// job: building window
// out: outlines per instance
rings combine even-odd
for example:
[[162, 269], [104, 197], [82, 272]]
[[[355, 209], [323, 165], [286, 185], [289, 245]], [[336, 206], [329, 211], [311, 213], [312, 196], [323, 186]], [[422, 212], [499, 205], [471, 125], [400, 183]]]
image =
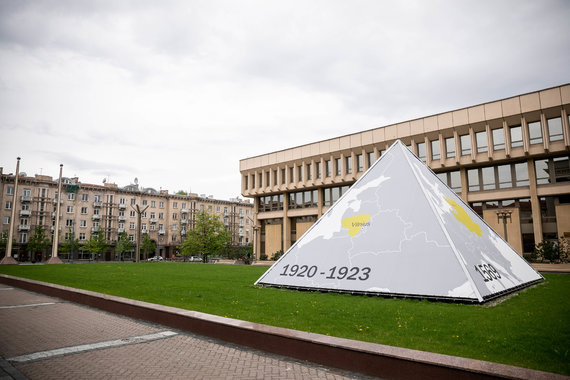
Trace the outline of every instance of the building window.
[[349, 156], [345, 158], [346, 162], [346, 173], [348, 174], [352, 174], [352, 158], [353, 157]]
[[164, 214], [165, 213], [161, 212], [157, 215], [159, 215], [159, 219], [164, 219]]
[[529, 186], [529, 180], [527, 162], [520, 163], [494, 166], [472, 169], [468, 170], [468, 187], [469, 191], [475, 191], [501, 189], [516, 187]]
[[302, 164], [296, 168], [298, 168], [297, 172], [298, 170], [298, 179], [296, 180], [301, 181], [303, 180], [303, 166]]
[[361, 154], [356, 156], [357, 160], [357, 171], [359, 172], [363, 172], [364, 170], [364, 164], [363, 155]]
[[321, 162], [316, 162], [316, 177], [317, 179], [321, 179], [322, 177], [322, 166]]
[[312, 164], [310, 163], [306, 165], [307, 171], [306, 169], [307, 173], [307, 180], [312, 180]]
[[475, 133], [477, 148], [477, 153], [483, 153], [488, 151], [487, 135], [486, 131], [480, 131], [482, 132], [477, 132]]
[[75, 193], [68, 193], [68, 200], [72, 201], [75, 200]]
[[496, 181], [495, 177], [494, 168], [492, 167], [484, 167], [482, 168], [481, 169], [481, 173], [483, 188], [483, 190], [489, 190], [496, 189]]
[[524, 163], [520, 163], [514, 164], [515, 182], [515, 187], [529, 186], [529, 182], [528, 167], [527, 162], [522, 162]]
[[522, 129], [521, 125], [517, 125], [515, 126], [511, 126], [509, 129], [510, 133], [511, 145], [512, 148], [518, 147], [522, 147], [523, 145], [522, 133]]
[[534, 121], [536, 122], [532, 122], [528, 123], [529, 133], [530, 144], [538, 144], [543, 142], [542, 134], [541, 125], [540, 121]]
[[281, 184], [285, 184], [286, 183], [285, 180], [285, 176], [286, 172], [284, 168], [282, 168], [281, 171]]
[[564, 182], [570, 181], [570, 171], [569, 156], [553, 158], [548, 159], [535, 160], [535, 165], [537, 184], [544, 184]]
[[479, 177], [479, 170], [477, 169], [470, 169], [467, 171], [468, 183], [468, 189], [470, 192], [473, 191], [480, 191], [481, 187], [480, 188]]
[[294, 181], [294, 167], [290, 167], [289, 170], [289, 175], [290, 183], [293, 183]]
[[26, 243], [27, 239], [27, 233], [20, 233], [19, 235], [19, 239], [18, 243]]
[[[134, 205], [136, 204], [136, 200], [135, 198], [131, 198], [130, 203], [132, 204], [130, 205]], [[96, 194], [95, 199], [96, 197], [95, 201], [97, 202], [98, 201], [98, 197]]]
[[261, 188], [262, 188], [262, 173], [258, 173], [258, 187]]
[[4, 224], [9, 224], [10, 222], [10, 216], [4, 216]]
[[470, 135], [462, 135], [461, 137], [460, 135], [461, 153], [462, 156], [469, 155], [471, 154], [471, 146]]
[[87, 227], [87, 221], [85, 220], [80, 220], [80, 227], [84, 228]]
[[7, 189], [6, 194], [9, 195], [14, 195], [14, 186], [7, 186], [6, 191]]
[[173, 209], [178, 209], [178, 202], [173, 202]]
[[79, 233], [79, 240], [82, 241], [86, 240], [86, 234], [84, 233]]
[[66, 213], [73, 213], [73, 206], [68, 205], [66, 208]]
[[148, 202], [147, 200], [143, 200], [142, 203], [143, 206], [145, 206], [149, 203]]
[[323, 189], [323, 194], [324, 198], [322, 204], [325, 206], [330, 206], [334, 204], [349, 188], [349, 186], [342, 186], [340, 187], [332, 187]]
[[512, 187], [512, 183], [511, 166], [509, 165], [500, 165], [498, 166], [497, 167], [499, 184], [499, 188], [510, 188]]
[[325, 160], [326, 172], [326, 177], [331, 177], [332, 175], [332, 164], [331, 160], [327, 160], [326, 162]]
[[417, 144], [418, 157], [424, 162], [426, 161], [426, 150], [425, 143], [423, 142]]
[[455, 146], [455, 141], [454, 137], [450, 137], [445, 139], [446, 149], [446, 158], [456, 157]]
[[161, 201], [159, 203], [159, 208], [164, 208], [164, 203], [165, 202]]
[[172, 219], [175, 220], [177, 220], [177, 213], [173, 213], [172, 215]]
[[265, 181], [266, 187], [268, 187], [270, 186], [270, 172], [269, 170], [265, 173], [266, 175], [266, 183]]
[[504, 130], [501, 128], [497, 129], [492, 130], [493, 148], [496, 151], [505, 149]]
[[434, 160], [440, 160], [441, 156], [440, 148], [440, 144], [439, 140], [434, 140], [430, 142], [431, 148], [431, 159]]
[[82, 194], [82, 201], [86, 201], [84, 202], [88, 201], [88, 194]]
[[273, 185], [276, 186], [277, 186], [278, 182], [277, 175], [277, 170], [273, 170]]
[[5, 204], [5, 209], [7, 210], [11, 210], [12, 208], [12, 201], [6, 201]]
[[441, 173], [437, 173], [437, 175], [440, 179], [443, 182], [456, 193], [461, 193], [461, 184], [460, 173], [457, 169], [457, 171], [445, 172]]
[[156, 206], [156, 201], [152, 200], [154, 201], [151, 201], [151, 208], [155, 208]]
[[255, 187], [255, 176], [253, 173], [251, 176], [251, 186], [253, 190]]
[[340, 176], [342, 172], [341, 164], [341, 160], [340, 158], [336, 158], [335, 160], [335, 164], [336, 176]]
[[562, 121], [561, 117], [557, 117], [557, 118], [548, 119], [547, 122], [548, 129], [549, 139], [550, 142], [563, 140], [563, 136]]
[[283, 210], [283, 194], [278, 195], [266, 196], [258, 198], [259, 213], [260, 212], [278, 211]]
[[133, 230], [135, 229], [135, 224], [134, 222], [130, 222], [129, 227], [132, 231]]
[[[130, 210], [130, 217], [135, 217], [135, 212], [134, 210]], [[96, 211], [97, 211], [97, 209], [93, 210]]]
[[88, 213], [88, 211], [87, 207], [81, 207], [81, 214], [84, 215]]
[[369, 152], [368, 154], [367, 152], [368, 166], [369, 167], [371, 167], [375, 161], [375, 159], [374, 152]]

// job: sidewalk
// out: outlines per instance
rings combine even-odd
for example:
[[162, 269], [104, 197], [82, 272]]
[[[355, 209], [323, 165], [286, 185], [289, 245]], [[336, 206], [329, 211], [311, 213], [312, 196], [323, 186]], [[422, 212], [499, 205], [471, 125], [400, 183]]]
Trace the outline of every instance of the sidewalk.
[[58, 299], [0, 284], [0, 358], [0, 379], [200, 379], [342, 379], [371, 378], [356, 374], [328, 368], [250, 349], [195, 335], [165, 326], [143, 322], [97, 310]]

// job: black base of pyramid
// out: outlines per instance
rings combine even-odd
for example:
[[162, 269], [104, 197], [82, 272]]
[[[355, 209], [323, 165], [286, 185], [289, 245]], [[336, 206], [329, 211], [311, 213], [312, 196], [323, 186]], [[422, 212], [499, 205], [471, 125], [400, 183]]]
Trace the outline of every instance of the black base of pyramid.
[[372, 292], [352, 290], [344, 290], [328, 288], [316, 288], [280, 285], [258, 282], [257, 284], [265, 287], [280, 288], [302, 291], [309, 291], [327, 293], [336, 293], [367, 296], [377, 296], [387, 298], [392, 298], [413, 299], [434, 301], [451, 303], [474, 304], [482, 304], [533, 285], [543, 281], [543, 278], [507, 289], [484, 297], [482, 302], [475, 298], [448, 297], [444, 296], [424, 295], [413, 294], [395, 293]]

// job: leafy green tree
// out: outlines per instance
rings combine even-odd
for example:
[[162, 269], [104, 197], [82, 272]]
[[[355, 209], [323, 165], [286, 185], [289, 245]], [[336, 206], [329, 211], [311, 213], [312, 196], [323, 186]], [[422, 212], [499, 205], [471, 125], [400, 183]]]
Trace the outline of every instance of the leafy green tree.
[[178, 195], [188, 195], [188, 193], [182, 190], [177, 191], [175, 194]]
[[89, 240], [85, 243], [84, 248], [92, 255], [92, 259], [95, 259], [96, 256], [106, 250], [108, 246], [105, 240], [104, 235], [102, 230], [99, 230], [96, 234], [92, 234]]
[[9, 234], [8, 231], [5, 231], [0, 234], [0, 257], [1, 257], [5, 256], [6, 252], [7, 245], [8, 239]]
[[67, 234], [67, 235], [64, 241], [60, 244], [60, 249], [59, 247], [60, 252], [67, 253], [71, 254], [73, 251], [77, 250], [80, 245], [79, 240], [80, 239], [73, 239], [72, 229], [70, 227]]
[[34, 230], [33, 236], [30, 236], [28, 244], [28, 250], [35, 254], [36, 253], [40, 253], [43, 258], [45, 252], [51, 245], [50, 238], [46, 234], [45, 230], [42, 225], [37, 225]]
[[156, 251], [156, 245], [154, 241], [150, 239], [150, 237], [148, 233], [144, 233], [142, 236], [142, 241], [141, 245], [142, 245], [141, 249], [143, 253], [145, 259], [148, 259], [148, 254]]
[[222, 251], [231, 242], [231, 235], [224, 227], [223, 223], [215, 216], [204, 212], [197, 213], [195, 228], [188, 231], [185, 241], [179, 247], [181, 255], [185, 257], [192, 255], [201, 255], [204, 262], [208, 262], [209, 257]]
[[117, 243], [115, 247], [115, 253], [120, 257], [118, 258], [122, 261], [125, 253], [130, 252], [134, 250], [134, 243], [130, 240], [128, 234], [124, 231], [119, 235]]

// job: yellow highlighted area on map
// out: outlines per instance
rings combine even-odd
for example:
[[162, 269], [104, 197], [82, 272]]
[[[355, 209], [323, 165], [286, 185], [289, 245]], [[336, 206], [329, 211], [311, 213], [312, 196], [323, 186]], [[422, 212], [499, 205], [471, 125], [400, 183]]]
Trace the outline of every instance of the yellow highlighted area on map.
[[467, 227], [469, 231], [473, 232], [479, 236], [483, 234], [480, 226], [474, 222], [463, 208], [453, 200], [444, 197], [445, 200], [452, 206], [454, 210], [453, 214], [456, 218], [456, 219]]
[[360, 214], [360, 215], [344, 218], [341, 223], [342, 227], [347, 228], [350, 236], [353, 237], [360, 232], [362, 227], [371, 225], [368, 222], [371, 216], [370, 214]]

